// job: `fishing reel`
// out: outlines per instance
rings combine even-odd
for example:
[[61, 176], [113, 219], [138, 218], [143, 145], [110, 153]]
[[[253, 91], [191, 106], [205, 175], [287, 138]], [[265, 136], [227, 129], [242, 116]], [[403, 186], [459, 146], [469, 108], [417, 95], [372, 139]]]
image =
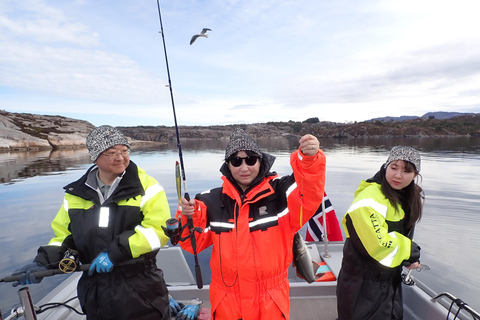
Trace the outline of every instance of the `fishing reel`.
[[409, 286], [413, 286], [415, 283], [415, 281], [412, 275], [411, 274], [413, 270], [416, 270], [418, 272], [429, 270], [431, 269], [427, 266], [429, 265], [421, 264], [420, 266], [414, 269], [410, 269], [407, 273], [402, 273], [402, 281], [405, 285]]
[[61, 272], [66, 273], [71, 273], [75, 271], [76, 271], [79, 261], [79, 257], [80, 255], [78, 251], [72, 249], [68, 249], [64, 254], [64, 256], [61, 261], [60, 261], [58, 266]]
[[[191, 237], [191, 234], [185, 237], [181, 237], [181, 235], [186, 227], [188, 227], [188, 224], [183, 226], [182, 225], [181, 221], [175, 218], [171, 218], [166, 221], [166, 227], [161, 226], [166, 236], [169, 237], [170, 241], [173, 246], [177, 245], [180, 241], [184, 241]], [[202, 232], [202, 229], [199, 227], [194, 227], [191, 231], [192, 233], [196, 231], [197, 232]]]

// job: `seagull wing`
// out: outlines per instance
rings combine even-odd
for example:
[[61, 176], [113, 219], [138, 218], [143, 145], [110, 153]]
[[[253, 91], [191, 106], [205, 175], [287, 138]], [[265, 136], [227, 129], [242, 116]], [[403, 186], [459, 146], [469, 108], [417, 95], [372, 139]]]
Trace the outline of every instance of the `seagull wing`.
[[207, 28], [203, 28], [202, 32], [201, 33], [201, 34], [205, 34], [207, 31], [211, 31], [211, 29]]
[[190, 44], [191, 46], [194, 42], [198, 37], [198, 35], [194, 35], [191, 39]]

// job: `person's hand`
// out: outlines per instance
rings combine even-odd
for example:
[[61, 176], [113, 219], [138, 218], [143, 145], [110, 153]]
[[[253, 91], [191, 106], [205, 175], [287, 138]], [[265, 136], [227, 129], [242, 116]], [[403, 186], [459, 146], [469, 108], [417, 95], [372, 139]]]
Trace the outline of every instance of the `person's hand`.
[[174, 297], [170, 297], [169, 304], [170, 306], [171, 316], [176, 316], [178, 313], [184, 306], [182, 303], [178, 303], [177, 301], [172, 298]]
[[113, 264], [109, 258], [107, 252], [101, 252], [95, 259], [91, 265], [89, 269], [88, 274], [89, 276], [93, 275], [94, 271], [98, 273], [104, 273], [111, 272], [113, 268]]
[[303, 154], [307, 156], [313, 156], [317, 154], [319, 150], [320, 144], [319, 140], [314, 136], [310, 134], [305, 134], [307, 135], [302, 136], [300, 140], [299, 141], [300, 145], [300, 149]]
[[190, 199], [192, 200], [188, 201], [183, 197], [181, 199], [181, 209], [182, 215], [189, 216], [194, 215], [195, 205], [196, 204], [195, 199]]
[[21, 275], [21, 279], [12, 283], [12, 286], [15, 287], [19, 285], [36, 284], [40, 283], [42, 281], [43, 277], [36, 277], [33, 273], [35, 272], [47, 270], [47, 267], [44, 266], [36, 262], [35, 262], [28, 264], [12, 273], [12, 276], [17, 275]]
[[181, 309], [176, 318], [178, 320], [197, 320], [200, 313], [200, 305], [188, 305]]
[[409, 265], [405, 267], [408, 269], [415, 269], [420, 268], [420, 262], [416, 262], [412, 263]]

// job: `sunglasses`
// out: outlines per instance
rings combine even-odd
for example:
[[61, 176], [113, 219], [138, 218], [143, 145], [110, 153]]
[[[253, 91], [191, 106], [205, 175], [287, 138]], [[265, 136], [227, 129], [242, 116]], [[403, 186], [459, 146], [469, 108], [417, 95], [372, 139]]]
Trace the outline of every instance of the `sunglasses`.
[[256, 164], [259, 157], [257, 156], [249, 156], [247, 157], [233, 157], [228, 160], [231, 165], [235, 167], [239, 167], [242, 163], [243, 160], [245, 160], [245, 162], [248, 166], [252, 166]]

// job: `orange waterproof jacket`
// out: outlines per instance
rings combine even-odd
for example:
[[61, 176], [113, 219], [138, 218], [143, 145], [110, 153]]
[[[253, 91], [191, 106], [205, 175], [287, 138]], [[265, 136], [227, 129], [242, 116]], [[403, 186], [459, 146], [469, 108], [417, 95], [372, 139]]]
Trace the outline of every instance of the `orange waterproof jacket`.
[[[226, 163], [221, 168], [223, 184], [221, 188], [212, 189], [196, 196], [196, 205], [193, 220], [194, 226], [203, 228], [204, 233], [196, 233], [197, 253], [213, 244], [211, 261], [212, 279], [210, 286], [210, 300], [213, 319], [241, 319], [246, 320], [263, 319], [289, 319], [289, 295], [288, 268], [292, 261], [292, 248], [294, 235], [314, 214], [321, 202], [324, 192], [326, 159], [321, 149], [316, 156], [304, 156], [299, 150], [291, 154], [290, 161], [293, 171], [292, 175], [279, 178], [277, 174], [269, 171], [274, 161], [274, 157], [264, 152], [259, 176], [243, 194], [233, 179]], [[190, 241], [181, 242], [182, 248], [193, 253]], [[186, 224], [187, 219], [178, 212], [176, 217], [182, 219], [182, 224]], [[183, 236], [188, 235], [188, 230], [184, 230]]]

